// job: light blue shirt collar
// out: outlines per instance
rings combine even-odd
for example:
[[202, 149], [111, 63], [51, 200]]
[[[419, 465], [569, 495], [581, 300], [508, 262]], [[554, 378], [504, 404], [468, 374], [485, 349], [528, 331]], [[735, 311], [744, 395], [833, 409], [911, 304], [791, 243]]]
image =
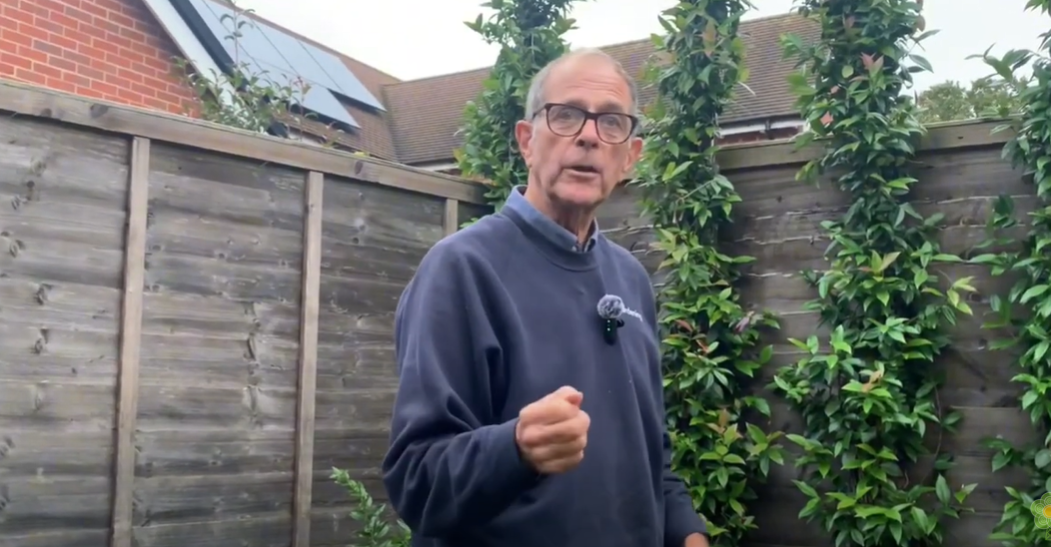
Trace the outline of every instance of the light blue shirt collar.
[[582, 250], [575, 235], [539, 211], [529, 202], [524, 197], [525, 186], [517, 186], [512, 191], [504, 206], [510, 208], [532, 225], [547, 238], [560, 247], [566, 248], [578, 252], [589, 252], [594, 248], [599, 232], [597, 221], [593, 221], [589, 238]]

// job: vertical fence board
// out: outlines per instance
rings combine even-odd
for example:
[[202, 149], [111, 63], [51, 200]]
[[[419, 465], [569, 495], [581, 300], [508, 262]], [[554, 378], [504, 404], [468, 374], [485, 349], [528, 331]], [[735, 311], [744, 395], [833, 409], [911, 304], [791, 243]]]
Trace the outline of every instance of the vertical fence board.
[[118, 411], [112, 540], [111, 547], [130, 547], [132, 542], [132, 515], [136, 452], [134, 444], [139, 394], [139, 376], [145, 266], [150, 146], [149, 139], [135, 137], [132, 145], [128, 208], [128, 220], [125, 259], [120, 362]]
[[444, 232], [446, 236], [453, 234], [459, 229], [459, 222], [458, 218], [459, 208], [459, 201], [448, 197], [445, 201], [444, 215], [443, 222]]
[[313, 479], [313, 454], [315, 422], [319, 307], [324, 176], [317, 172], [309, 172], [305, 189], [304, 220], [303, 286], [301, 306], [300, 346], [295, 468], [296, 481], [295, 488], [293, 528], [294, 532], [293, 547], [308, 547], [310, 543], [310, 514]]

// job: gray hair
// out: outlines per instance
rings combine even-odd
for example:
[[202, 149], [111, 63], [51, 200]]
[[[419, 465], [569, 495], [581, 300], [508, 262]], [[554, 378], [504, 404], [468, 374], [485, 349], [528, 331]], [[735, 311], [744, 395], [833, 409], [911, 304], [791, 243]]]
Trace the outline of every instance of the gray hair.
[[544, 88], [547, 80], [554, 68], [567, 61], [581, 57], [596, 57], [606, 60], [612, 65], [628, 86], [631, 94], [631, 104], [628, 114], [637, 115], [638, 111], [638, 92], [636, 83], [619, 62], [607, 53], [598, 48], [582, 48], [564, 54], [543, 67], [533, 78], [527, 95], [525, 110], [525, 119], [531, 121], [535, 115], [545, 105]]

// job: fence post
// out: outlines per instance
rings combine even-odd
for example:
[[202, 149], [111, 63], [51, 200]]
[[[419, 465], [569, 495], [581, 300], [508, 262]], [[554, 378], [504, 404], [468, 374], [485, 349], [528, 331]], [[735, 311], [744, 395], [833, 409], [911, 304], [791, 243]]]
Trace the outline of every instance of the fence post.
[[324, 174], [311, 171], [306, 178], [304, 202], [304, 248], [302, 266], [302, 283], [299, 366], [298, 373], [298, 396], [295, 463], [295, 489], [293, 523], [293, 547], [310, 547], [310, 515], [312, 499], [313, 465], [316, 399], [317, 353], [320, 289], [320, 276], [322, 241], [322, 221]]
[[448, 236], [458, 231], [459, 220], [458, 219], [458, 211], [459, 201], [452, 198], [446, 198], [445, 202], [443, 226], [445, 235]]
[[118, 406], [111, 547], [132, 547], [133, 492], [136, 461], [136, 450], [134, 444], [139, 393], [139, 376], [147, 227], [148, 189], [150, 166], [150, 139], [134, 137], [131, 149], [128, 201], [128, 218], [125, 246], [124, 284], [118, 392]]

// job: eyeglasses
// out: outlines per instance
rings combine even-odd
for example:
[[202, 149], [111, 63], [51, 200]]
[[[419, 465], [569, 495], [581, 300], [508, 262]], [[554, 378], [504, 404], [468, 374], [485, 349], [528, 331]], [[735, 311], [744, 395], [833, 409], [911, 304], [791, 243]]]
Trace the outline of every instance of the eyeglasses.
[[[638, 118], [624, 113], [612, 112], [603, 112], [593, 113], [572, 105], [553, 103], [547, 103], [541, 110], [546, 112], [546, 121], [549, 128], [554, 134], [564, 137], [576, 137], [581, 133], [588, 120], [595, 120], [599, 138], [604, 142], [615, 145], [624, 143], [632, 136], [638, 123]], [[534, 116], [539, 115], [539, 110]]]

